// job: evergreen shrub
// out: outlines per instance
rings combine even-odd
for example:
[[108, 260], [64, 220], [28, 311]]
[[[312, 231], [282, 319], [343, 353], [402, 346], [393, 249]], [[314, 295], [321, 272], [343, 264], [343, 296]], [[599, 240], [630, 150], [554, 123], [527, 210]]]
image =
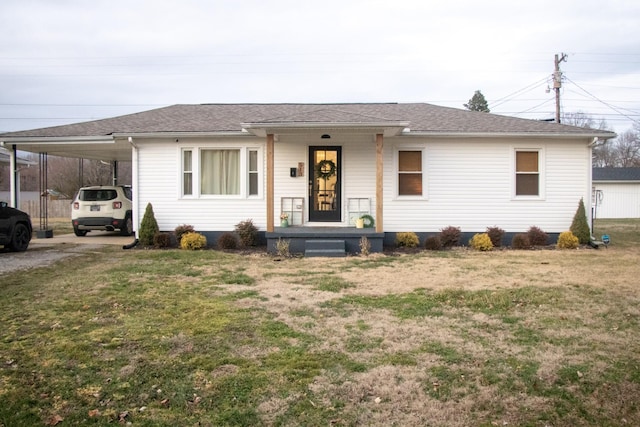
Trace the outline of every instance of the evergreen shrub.
[[401, 247], [414, 248], [419, 245], [419, 239], [415, 232], [400, 232], [396, 234], [396, 238], [395, 242], [397, 247]]
[[139, 236], [139, 243], [144, 246], [150, 246], [154, 244], [154, 238], [155, 234], [159, 232], [159, 228], [154, 214], [153, 208], [151, 203], [148, 203], [146, 207], [145, 212], [140, 225]]
[[477, 233], [470, 239], [469, 243], [472, 248], [476, 250], [483, 251], [489, 251], [493, 249], [493, 245], [488, 233]]
[[183, 235], [180, 242], [180, 248], [187, 250], [198, 250], [203, 248], [207, 246], [207, 241], [205, 236], [199, 233], [195, 232], [190, 232]]
[[570, 227], [570, 231], [579, 239], [579, 244], [588, 244], [590, 240], [591, 233], [587, 219], [584, 203], [581, 197], [578, 208], [573, 218], [572, 223]]
[[177, 226], [174, 230], [174, 234], [175, 234], [178, 245], [180, 245], [181, 240], [182, 236], [186, 234], [187, 233], [191, 233], [195, 232], [194, 227], [191, 225], [184, 224]]
[[558, 249], [574, 249], [578, 248], [580, 243], [578, 237], [574, 235], [571, 231], [563, 231], [559, 236], [556, 245]]

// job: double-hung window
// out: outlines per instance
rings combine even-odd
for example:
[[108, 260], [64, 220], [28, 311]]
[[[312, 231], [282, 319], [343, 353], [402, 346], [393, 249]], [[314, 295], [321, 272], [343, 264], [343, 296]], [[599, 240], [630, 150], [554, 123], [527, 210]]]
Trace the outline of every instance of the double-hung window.
[[407, 149], [402, 149], [397, 151], [397, 192], [398, 196], [424, 196], [423, 179], [423, 151], [417, 149], [413, 150]]
[[190, 149], [184, 149], [182, 152], [182, 192], [183, 196], [193, 196], [193, 151]]
[[540, 150], [523, 150], [515, 150], [515, 196], [541, 196], [541, 181], [540, 160], [541, 154]]

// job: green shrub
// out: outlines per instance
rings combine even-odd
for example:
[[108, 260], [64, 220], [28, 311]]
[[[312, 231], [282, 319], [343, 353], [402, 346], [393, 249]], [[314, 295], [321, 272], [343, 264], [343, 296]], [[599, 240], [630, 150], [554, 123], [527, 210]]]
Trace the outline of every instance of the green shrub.
[[502, 240], [505, 233], [505, 232], [502, 228], [495, 226], [493, 227], [489, 227], [486, 229], [486, 233], [487, 233], [490, 239], [493, 246], [494, 247], [500, 247], [502, 244]]
[[218, 248], [224, 250], [228, 250], [237, 249], [238, 245], [238, 240], [237, 236], [233, 233], [229, 232], [225, 232], [218, 237], [217, 244]]
[[180, 242], [180, 248], [187, 250], [198, 250], [203, 248], [207, 246], [207, 241], [205, 236], [199, 233], [195, 232], [190, 232], [183, 235]]
[[578, 237], [574, 235], [571, 231], [567, 231], [560, 233], [556, 245], [558, 249], [575, 249], [579, 247], [580, 242]]
[[547, 245], [548, 235], [542, 230], [536, 226], [531, 226], [527, 232], [528, 239], [531, 246], [543, 246]]
[[476, 250], [483, 251], [489, 251], [493, 249], [493, 245], [488, 233], [478, 233], [471, 238], [469, 242], [470, 246]]
[[419, 239], [415, 232], [400, 232], [396, 234], [396, 238], [395, 242], [397, 247], [401, 247], [414, 248], [419, 245]]
[[524, 233], [518, 233], [513, 236], [512, 243], [512, 248], [515, 249], [529, 249], [531, 246], [528, 235]]
[[440, 238], [441, 244], [443, 248], [448, 249], [454, 246], [458, 245], [461, 237], [461, 230], [459, 227], [449, 226], [440, 230]]
[[436, 235], [432, 236], [430, 236], [426, 238], [424, 246], [425, 246], [425, 249], [430, 250], [438, 250], [442, 249], [442, 245], [440, 239], [440, 237]]
[[153, 242], [153, 246], [156, 248], [167, 248], [171, 246], [171, 238], [169, 233], [168, 233], [159, 232], [154, 235]]
[[191, 233], [195, 232], [194, 227], [191, 225], [184, 224], [177, 226], [174, 230], [174, 234], [175, 234], [178, 245], [180, 245], [181, 239], [183, 235], [187, 233]]
[[570, 231], [579, 239], [579, 244], [588, 244], [590, 240], [591, 233], [587, 219], [586, 214], [584, 203], [581, 197], [578, 208], [573, 218], [572, 223], [570, 227]]
[[251, 246], [255, 246], [257, 243], [258, 229], [253, 223], [251, 219], [247, 219], [247, 220], [239, 222], [235, 227], [235, 231], [239, 237], [241, 244], [246, 247]]
[[139, 243], [144, 246], [150, 246], [154, 244], [154, 238], [155, 234], [159, 232], [159, 228], [157, 223], [151, 203], [148, 203], [146, 207], [144, 215], [140, 225], [139, 236]]

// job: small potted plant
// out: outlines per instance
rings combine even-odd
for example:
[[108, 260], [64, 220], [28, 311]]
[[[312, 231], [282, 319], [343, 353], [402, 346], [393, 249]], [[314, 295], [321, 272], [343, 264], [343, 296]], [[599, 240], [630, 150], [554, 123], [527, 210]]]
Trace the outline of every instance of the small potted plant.
[[284, 213], [283, 211], [280, 216], [281, 221], [280, 226], [283, 227], [287, 227], [289, 226], [288, 221], [288, 217], [289, 217], [288, 213]]

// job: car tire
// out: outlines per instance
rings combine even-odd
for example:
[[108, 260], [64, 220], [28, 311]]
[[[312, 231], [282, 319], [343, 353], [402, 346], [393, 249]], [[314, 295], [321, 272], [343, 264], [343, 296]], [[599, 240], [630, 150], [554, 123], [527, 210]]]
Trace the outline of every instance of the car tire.
[[23, 223], [18, 223], [15, 227], [13, 233], [11, 241], [9, 245], [9, 249], [13, 251], [20, 252], [26, 251], [28, 247], [30, 240], [30, 234], [28, 228]]
[[133, 233], [133, 224], [132, 219], [130, 214], [127, 214], [124, 221], [124, 227], [120, 229], [120, 235], [123, 236], [131, 236]]
[[87, 233], [87, 231], [85, 230], [80, 230], [79, 228], [75, 227], [74, 228], [74, 234], [79, 237], [84, 237]]

